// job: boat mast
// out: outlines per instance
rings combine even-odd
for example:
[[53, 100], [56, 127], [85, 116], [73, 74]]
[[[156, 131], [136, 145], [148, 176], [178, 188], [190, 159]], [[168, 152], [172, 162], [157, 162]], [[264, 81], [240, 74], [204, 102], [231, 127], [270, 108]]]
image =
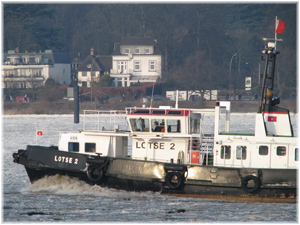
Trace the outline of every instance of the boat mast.
[[258, 113], [262, 113], [264, 111], [270, 111], [270, 106], [274, 106], [280, 103], [278, 99], [272, 100], [273, 96], [274, 80], [275, 71], [276, 57], [280, 52], [275, 49], [275, 42], [278, 41], [282, 41], [282, 39], [275, 39], [265, 38], [262, 40], [268, 41], [268, 44], [262, 52], [262, 53], [267, 55], [266, 56], [265, 62], [266, 61], [263, 79], [261, 94], [260, 104], [259, 108]]

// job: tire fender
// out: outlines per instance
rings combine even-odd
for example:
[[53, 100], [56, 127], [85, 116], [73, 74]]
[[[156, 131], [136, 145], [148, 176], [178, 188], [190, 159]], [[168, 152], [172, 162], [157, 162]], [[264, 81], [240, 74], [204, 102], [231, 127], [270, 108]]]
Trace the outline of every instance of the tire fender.
[[90, 181], [96, 182], [100, 181], [103, 177], [104, 171], [103, 173], [103, 168], [97, 165], [92, 165], [88, 167], [87, 171], [87, 175]]
[[[172, 189], [176, 189], [180, 187], [182, 184], [184, 180], [183, 179], [183, 175], [181, 173], [177, 172], [169, 172], [166, 174], [165, 181], [167, 185], [168, 186]], [[174, 179], [178, 180], [175, 182], [171, 181]]]
[[[241, 185], [244, 191], [250, 193], [257, 191], [260, 186], [261, 182], [260, 183], [260, 178], [252, 175], [248, 175], [244, 177], [241, 182]], [[254, 186], [249, 187], [248, 184], [249, 180], [250, 181], [253, 180], [254, 184]]]

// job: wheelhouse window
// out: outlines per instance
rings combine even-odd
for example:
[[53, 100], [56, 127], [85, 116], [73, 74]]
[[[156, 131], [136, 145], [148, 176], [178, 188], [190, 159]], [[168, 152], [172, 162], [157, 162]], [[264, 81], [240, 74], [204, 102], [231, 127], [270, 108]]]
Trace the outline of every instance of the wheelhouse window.
[[225, 145], [227, 146], [222, 145], [221, 148], [221, 159], [230, 159], [231, 157], [231, 146]]
[[295, 148], [295, 161], [298, 161], [298, 148]]
[[94, 143], [85, 143], [85, 152], [95, 152], [96, 150], [96, 144]]
[[68, 147], [68, 151], [71, 152], [79, 152], [79, 143], [77, 142], [69, 142]]
[[181, 131], [181, 125], [180, 120], [167, 120], [167, 132], [170, 133], [180, 133]]
[[259, 155], [268, 155], [268, 146], [259, 146]]
[[199, 133], [200, 131], [200, 121], [197, 119], [191, 119], [190, 124], [191, 133]]
[[163, 119], [153, 119], [152, 118], [151, 123], [152, 132], [165, 132], [165, 120]]
[[145, 132], [149, 132], [149, 120], [147, 119], [139, 118], [137, 119], [130, 119], [130, 123], [131, 125], [132, 131]]
[[237, 146], [236, 149], [236, 159], [242, 160], [240, 159], [244, 160], [246, 159], [247, 151], [247, 147], [245, 146]]
[[286, 147], [284, 146], [279, 146], [277, 147], [277, 151], [276, 151], [278, 156], [285, 156], [286, 154]]

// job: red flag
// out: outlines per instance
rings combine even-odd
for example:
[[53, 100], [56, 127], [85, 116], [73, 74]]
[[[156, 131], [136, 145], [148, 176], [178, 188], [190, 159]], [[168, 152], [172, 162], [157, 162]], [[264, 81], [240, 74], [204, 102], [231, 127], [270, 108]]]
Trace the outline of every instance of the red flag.
[[279, 33], [283, 33], [283, 32], [285, 28], [285, 22], [278, 20], [277, 19], [277, 24], [276, 31], [274, 32]]

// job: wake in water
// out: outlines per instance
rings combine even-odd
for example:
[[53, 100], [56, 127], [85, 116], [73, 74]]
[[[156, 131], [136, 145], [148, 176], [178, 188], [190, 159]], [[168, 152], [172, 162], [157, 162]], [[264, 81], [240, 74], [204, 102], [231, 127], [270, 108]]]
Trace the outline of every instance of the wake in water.
[[159, 193], [147, 192], [143, 193], [129, 192], [122, 190], [111, 189], [94, 185], [87, 184], [87, 183], [76, 178], [72, 178], [68, 176], [63, 176], [57, 174], [53, 176], [46, 176], [43, 178], [36, 181], [30, 185], [26, 191], [34, 193], [49, 193], [53, 194], [72, 195], [77, 195], [100, 196], [107, 196], [112, 197], [110, 196], [121, 197], [137, 197], [137, 196], [141, 197], [145, 195], [156, 195]]

